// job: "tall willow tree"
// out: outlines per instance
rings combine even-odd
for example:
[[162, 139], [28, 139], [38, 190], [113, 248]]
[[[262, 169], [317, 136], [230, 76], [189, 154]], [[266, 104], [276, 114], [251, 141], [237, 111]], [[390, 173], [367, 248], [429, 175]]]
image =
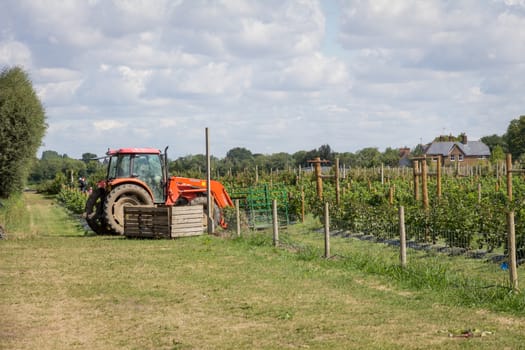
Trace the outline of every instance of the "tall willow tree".
[[0, 74], [0, 197], [7, 197], [11, 194], [22, 190], [27, 178], [38, 148], [41, 144], [47, 126], [45, 122], [45, 111], [38, 97], [26, 72], [17, 67], [3, 69]]
[[525, 115], [521, 115], [518, 119], [513, 119], [510, 123], [507, 129], [507, 132], [505, 136], [509, 151], [512, 155], [512, 158], [516, 160], [522, 155], [525, 154]]

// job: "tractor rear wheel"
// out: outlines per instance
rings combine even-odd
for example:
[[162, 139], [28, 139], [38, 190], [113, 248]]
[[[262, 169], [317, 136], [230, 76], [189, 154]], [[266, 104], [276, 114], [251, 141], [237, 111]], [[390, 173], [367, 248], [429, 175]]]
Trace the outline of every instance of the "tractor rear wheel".
[[140, 186], [133, 184], [124, 184], [114, 188], [107, 196], [104, 206], [104, 212], [105, 218], [111, 230], [121, 235], [124, 233], [124, 206], [135, 206], [140, 205], [153, 206], [153, 200], [148, 192]]
[[98, 188], [93, 191], [86, 201], [85, 214], [85, 218], [88, 225], [97, 235], [116, 234], [109, 229], [104, 214], [104, 210], [105, 190], [102, 188]]

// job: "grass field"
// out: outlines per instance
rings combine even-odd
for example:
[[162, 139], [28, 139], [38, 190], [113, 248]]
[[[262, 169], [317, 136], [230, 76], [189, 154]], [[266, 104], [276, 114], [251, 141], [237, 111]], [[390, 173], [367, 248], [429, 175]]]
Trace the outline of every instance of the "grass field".
[[[396, 268], [397, 253], [393, 248], [378, 244], [340, 238], [332, 238], [333, 259], [321, 259], [322, 236], [311, 228], [316, 224], [300, 225], [281, 232], [283, 248], [272, 248], [270, 233], [247, 233], [243, 239], [228, 239], [206, 236], [173, 240], [131, 240], [120, 237], [94, 236], [85, 233], [81, 226], [50, 200], [27, 192], [27, 227], [24, 232], [8, 232], [8, 239], [0, 241], [0, 349], [7, 349], [388, 349], [525, 349], [525, 313], [522, 294], [500, 303], [493, 301], [509, 293], [503, 286], [508, 275], [495, 264], [458, 257], [453, 258], [420, 252], [409, 252], [409, 269]], [[471, 338], [449, 337], [465, 329], [476, 329], [476, 336]], [[520, 282], [525, 277], [520, 266]]]

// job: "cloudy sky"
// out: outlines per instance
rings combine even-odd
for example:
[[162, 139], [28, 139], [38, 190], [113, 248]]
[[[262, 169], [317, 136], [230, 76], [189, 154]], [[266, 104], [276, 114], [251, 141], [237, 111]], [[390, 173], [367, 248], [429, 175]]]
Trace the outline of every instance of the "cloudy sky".
[[255, 153], [293, 152], [313, 149], [327, 143], [337, 152], [354, 152], [366, 147], [413, 147], [420, 142], [430, 142], [436, 135], [467, 133], [470, 139], [504, 133], [510, 121], [524, 114], [525, 68], [525, 0], [362, 0], [216, 0], [2, 0], [0, 15], [0, 67], [21, 66], [28, 72], [45, 107], [49, 127], [42, 148], [77, 157], [86, 152], [102, 155], [108, 147], [148, 146], [162, 149], [169, 144], [171, 158], [205, 152], [205, 127], [209, 128], [212, 154], [222, 158], [233, 147], [244, 147]]

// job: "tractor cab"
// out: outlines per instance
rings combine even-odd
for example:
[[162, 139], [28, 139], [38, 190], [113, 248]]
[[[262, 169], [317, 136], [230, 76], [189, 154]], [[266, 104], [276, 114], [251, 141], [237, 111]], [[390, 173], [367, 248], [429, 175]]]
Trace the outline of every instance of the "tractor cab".
[[165, 178], [164, 163], [160, 151], [152, 148], [123, 148], [116, 150], [109, 150], [107, 153], [109, 160], [107, 178], [108, 184], [112, 185], [126, 181], [143, 183], [146, 185], [145, 188], [150, 190], [153, 197], [154, 203], [164, 203], [165, 199], [164, 190]]

